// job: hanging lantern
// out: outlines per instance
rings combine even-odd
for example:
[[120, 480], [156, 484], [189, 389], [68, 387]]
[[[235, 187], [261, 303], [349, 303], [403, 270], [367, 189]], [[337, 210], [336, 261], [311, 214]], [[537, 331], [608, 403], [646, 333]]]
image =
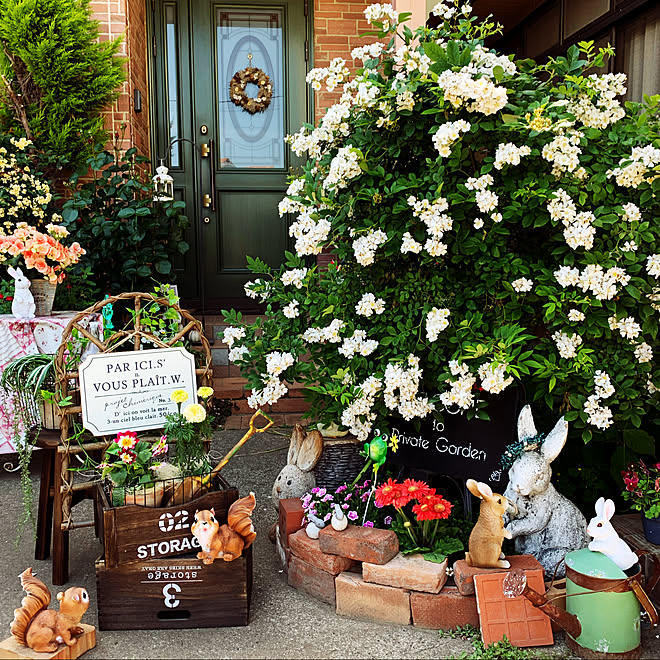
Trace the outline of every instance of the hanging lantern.
[[162, 162], [156, 169], [157, 174], [153, 176], [154, 190], [154, 201], [165, 202], [174, 200], [173, 187], [173, 178], [168, 173], [168, 169]]

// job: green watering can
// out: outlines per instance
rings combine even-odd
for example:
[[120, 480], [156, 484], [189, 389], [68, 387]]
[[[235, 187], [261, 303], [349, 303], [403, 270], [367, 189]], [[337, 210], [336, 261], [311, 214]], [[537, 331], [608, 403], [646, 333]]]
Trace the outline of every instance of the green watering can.
[[641, 567], [637, 563], [635, 575], [627, 575], [611, 560], [602, 553], [590, 551], [586, 548], [568, 553], [565, 558], [566, 570], [566, 611], [558, 609], [543, 595], [527, 587], [525, 573], [519, 570], [511, 571], [504, 581], [503, 588], [505, 596], [512, 597], [523, 595], [565, 630], [567, 646], [575, 653], [585, 658], [611, 659], [618, 658], [638, 658], [640, 651], [640, 602], [648, 613], [652, 623], [657, 623], [658, 617], [655, 608], [641, 586]]

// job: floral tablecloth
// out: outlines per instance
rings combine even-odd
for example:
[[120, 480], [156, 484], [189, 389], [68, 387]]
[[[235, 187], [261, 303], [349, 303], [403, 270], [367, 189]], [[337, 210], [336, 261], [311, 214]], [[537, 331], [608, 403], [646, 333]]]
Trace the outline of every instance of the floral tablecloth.
[[[13, 359], [21, 356], [39, 353], [52, 354], [58, 350], [66, 325], [79, 313], [74, 311], [68, 312], [55, 312], [50, 316], [24, 320], [17, 319], [12, 315], [0, 315], [0, 374]], [[14, 438], [15, 434], [14, 405], [12, 395], [0, 387], [0, 454], [15, 452]], [[89, 316], [81, 322], [82, 326], [88, 328], [92, 334], [102, 339], [103, 333], [102, 321], [99, 314]], [[85, 351], [86, 355], [97, 351], [97, 347], [90, 343]]]

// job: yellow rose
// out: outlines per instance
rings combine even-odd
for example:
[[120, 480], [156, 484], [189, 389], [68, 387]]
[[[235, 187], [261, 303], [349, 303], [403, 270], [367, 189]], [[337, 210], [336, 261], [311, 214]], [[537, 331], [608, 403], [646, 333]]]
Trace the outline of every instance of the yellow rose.
[[201, 398], [205, 400], [212, 396], [214, 391], [212, 387], [201, 386], [197, 391], [197, 395]]
[[179, 389], [173, 391], [170, 396], [170, 400], [178, 404], [182, 403], [188, 400], [188, 393], [183, 390]]
[[183, 415], [189, 423], [190, 422], [196, 423], [203, 422], [206, 418], [206, 412], [204, 408], [201, 404], [194, 403], [187, 406], [182, 412]]

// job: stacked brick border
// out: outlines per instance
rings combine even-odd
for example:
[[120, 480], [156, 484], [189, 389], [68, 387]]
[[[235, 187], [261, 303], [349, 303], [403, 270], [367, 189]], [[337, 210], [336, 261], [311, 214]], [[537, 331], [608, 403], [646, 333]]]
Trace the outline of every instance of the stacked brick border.
[[[363, 579], [364, 563], [355, 559], [323, 552], [320, 544], [324, 542], [354, 544], [351, 538], [342, 536], [346, 532], [335, 532], [331, 528], [322, 530], [320, 542], [308, 539], [302, 527], [303, 513], [300, 500], [294, 498], [280, 501], [280, 514], [276, 538], [277, 550], [291, 586], [303, 590], [319, 600], [334, 606], [338, 615], [404, 625], [411, 624], [420, 628], [450, 630], [467, 625], [480, 626], [475, 595], [462, 595], [456, 585], [444, 584], [437, 594], [367, 582]], [[383, 550], [383, 533], [395, 535], [385, 530], [370, 530], [359, 528], [365, 544]], [[370, 563], [387, 564], [398, 552], [398, 541], [395, 552], [390, 545], [380, 557], [370, 556], [379, 561]], [[370, 533], [375, 533], [374, 543], [369, 543]], [[352, 554], [352, 550], [347, 548], [345, 554]]]

